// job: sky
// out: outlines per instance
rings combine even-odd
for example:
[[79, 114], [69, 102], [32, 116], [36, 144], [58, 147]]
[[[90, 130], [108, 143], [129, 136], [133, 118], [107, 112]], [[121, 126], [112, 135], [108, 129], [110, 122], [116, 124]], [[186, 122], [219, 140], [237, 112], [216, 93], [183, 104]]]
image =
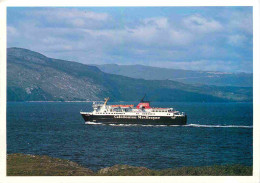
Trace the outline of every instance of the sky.
[[7, 7], [7, 47], [19, 47], [29, 49], [43, 54], [49, 57], [79, 62], [86, 64], [113, 64], [128, 65], [139, 64], [158, 67], [191, 70], [231, 72], [242, 72], [253, 73], [253, 26], [252, 7], [232, 7], [224, 6], [222, 7], [70, 7], [63, 8], [59, 7]]

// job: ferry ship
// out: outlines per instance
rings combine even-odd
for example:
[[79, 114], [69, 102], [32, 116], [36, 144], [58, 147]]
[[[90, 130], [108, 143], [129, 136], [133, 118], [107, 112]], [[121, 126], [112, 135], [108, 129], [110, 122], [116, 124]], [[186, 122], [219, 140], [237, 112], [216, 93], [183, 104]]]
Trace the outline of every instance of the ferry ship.
[[134, 105], [107, 105], [109, 98], [105, 98], [105, 102], [93, 102], [93, 112], [80, 112], [86, 123], [87, 122], [92, 122], [110, 124], [131, 124], [154, 125], [186, 125], [187, 121], [187, 115], [183, 112], [176, 111], [172, 108], [165, 108], [151, 107], [149, 101], [144, 101], [145, 95], [140, 102], [135, 108]]

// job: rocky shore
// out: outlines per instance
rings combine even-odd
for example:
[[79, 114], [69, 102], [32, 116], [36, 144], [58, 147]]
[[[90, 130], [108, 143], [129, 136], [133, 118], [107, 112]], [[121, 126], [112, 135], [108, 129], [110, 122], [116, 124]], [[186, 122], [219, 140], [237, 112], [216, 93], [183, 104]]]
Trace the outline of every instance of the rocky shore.
[[59, 159], [46, 156], [33, 155], [19, 154], [8, 154], [7, 157], [7, 176], [201, 176], [207, 175], [216, 176], [252, 176], [252, 166], [234, 165], [220, 165], [200, 167], [186, 167], [170, 169], [158, 170], [152, 170], [145, 167], [138, 167], [127, 165], [114, 165], [114, 166], [101, 169], [99, 171], [95, 172], [88, 168], [82, 166], [72, 161]]

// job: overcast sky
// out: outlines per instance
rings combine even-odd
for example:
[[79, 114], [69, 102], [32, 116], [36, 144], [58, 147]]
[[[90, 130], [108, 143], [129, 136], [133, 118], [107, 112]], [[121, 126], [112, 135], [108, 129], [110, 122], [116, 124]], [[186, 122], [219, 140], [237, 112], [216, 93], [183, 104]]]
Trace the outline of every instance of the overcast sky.
[[13, 8], [8, 8], [7, 17], [8, 47], [20, 47], [39, 52], [49, 57], [75, 61], [87, 64], [108, 64], [112, 63], [121, 64], [140, 64], [153, 66], [191, 70], [200, 70], [234, 72], [252, 72], [253, 58], [253, 38], [252, 7], [150, 7], [82, 8]]

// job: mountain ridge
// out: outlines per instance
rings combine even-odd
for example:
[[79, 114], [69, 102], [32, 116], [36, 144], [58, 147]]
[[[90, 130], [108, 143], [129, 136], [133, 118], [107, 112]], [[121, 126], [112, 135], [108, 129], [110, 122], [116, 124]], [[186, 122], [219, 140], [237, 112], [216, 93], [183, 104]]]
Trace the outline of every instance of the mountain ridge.
[[163, 80], [167, 80], [165, 79], [181, 82], [188, 84], [202, 84], [207, 85], [228, 86], [249, 87], [253, 87], [253, 73], [236, 72], [234, 73], [230, 72], [212, 71], [200, 71], [188, 70], [168, 68], [148, 66], [143, 65], [139, 64], [131, 65], [106, 64], [105, 64], [101, 65], [94, 65], [102, 71], [108, 73], [121, 75], [139, 79], [156, 80], [154, 79]]
[[31, 51], [27, 49], [17, 48], [7, 48], [7, 91], [8, 101], [45, 101], [49, 100], [56, 101], [68, 101], [101, 100], [108, 96], [114, 101], [137, 101], [145, 92], [152, 101], [237, 101], [252, 101], [252, 88], [248, 87], [221, 87], [201, 85], [195, 86], [169, 80], [149, 80], [132, 78], [103, 72], [98, 67], [83, 64], [76, 62], [50, 58], [36, 52]]

